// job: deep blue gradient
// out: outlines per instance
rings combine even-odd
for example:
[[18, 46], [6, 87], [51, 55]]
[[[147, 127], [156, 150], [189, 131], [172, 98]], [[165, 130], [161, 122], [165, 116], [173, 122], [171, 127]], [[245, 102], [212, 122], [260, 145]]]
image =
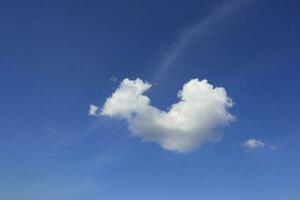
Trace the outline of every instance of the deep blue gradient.
[[[3, 0], [0, 6], [0, 111], [0, 199], [7, 200], [94, 200], [98, 199], [113, 200], [184, 200], [242, 200], [298, 200], [300, 196], [300, 127], [300, 67], [300, 16], [299, 12], [300, 2], [291, 0], [280, 1], [264, 0], [254, 0], [208, 30], [204, 36], [195, 36], [160, 78], [156, 79], [163, 58], [184, 31], [204, 20], [214, 8], [227, 1], [214, 0], [166, 1], [157, 0], [149, 1], [134, 0], [128, 1], [91, 0], [83, 1], [60, 1], [56, 0], [30, 1]], [[190, 154], [180, 154], [163, 150], [158, 144], [143, 142], [137, 137], [131, 137], [124, 121], [91, 117], [87, 114], [90, 103], [101, 106], [116, 88], [121, 80], [127, 78], [140, 78], [156, 84], [147, 93], [155, 106], [165, 110], [177, 100], [177, 92], [183, 84], [192, 78], [206, 79], [214, 85], [224, 87], [236, 103], [230, 112], [238, 119], [225, 129], [222, 142], [206, 144]], [[263, 149], [247, 152], [239, 144], [251, 137], [278, 146], [277, 150]], [[116, 76], [117, 82], [109, 81]]]

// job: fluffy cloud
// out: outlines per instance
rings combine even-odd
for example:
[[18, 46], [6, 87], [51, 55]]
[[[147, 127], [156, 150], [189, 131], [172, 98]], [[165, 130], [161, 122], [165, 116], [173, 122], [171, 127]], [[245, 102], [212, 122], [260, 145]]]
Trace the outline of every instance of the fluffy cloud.
[[[128, 122], [128, 126], [133, 135], [140, 137], [145, 141], [152, 141], [158, 143], [165, 149], [180, 152], [188, 152], [198, 147], [206, 141], [213, 141], [220, 138], [220, 134], [217, 129], [230, 123], [235, 118], [226, 110], [233, 105], [232, 100], [228, 97], [224, 88], [220, 87], [214, 87], [205, 80], [193, 79], [186, 83], [178, 93], [179, 101], [171, 106], [169, 110], [165, 111], [151, 105], [149, 97], [145, 96], [143, 93], [151, 88], [152, 85], [139, 79], [134, 80], [124, 79], [117, 90], [108, 98], [102, 108], [101, 115], [115, 118], [124, 119]], [[94, 112], [94, 106], [90, 109]]]
[[253, 139], [249, 139], [243, 142], [242, 141], [242, 146], [248, 150], [253, 150], [265, 148], [272, 150], [277, 150], [278, 148], [278, 146], [272, 144], [268, 144], [265, 142], [255, 139], [251, 138]]
[[89, 110], [89, 115], [92, 116], [97, 116], [97, 113], [99, 109], [97, 106], [91, 104]]
[[244, 146], [244, 147], [250, 150], [254, 150], [259, 148], [263, 148], [265, 147], [265, 143], [259, 140], [254, 139], [250, 139], [248, 140], [247, 140], [241, 144]]

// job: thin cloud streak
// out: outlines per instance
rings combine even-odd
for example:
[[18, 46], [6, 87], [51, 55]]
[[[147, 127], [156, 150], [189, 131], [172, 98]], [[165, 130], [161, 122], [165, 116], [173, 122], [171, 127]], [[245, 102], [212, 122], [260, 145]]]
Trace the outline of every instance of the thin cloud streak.
[[247, 5], [251, 0], [230, 0], [217, 7], [205, 18], [195, 25], [189, 28], [182, 32], [182, 33], [177, 40], [169, 50], [164, 54], [162, 59], [159, 65], [159, 69], [155, 76], [154, 80], [159, 80], [163, 75], [165, 73], [169, 70], [171, 66], [196, 36], [200, 42], [204, 37], [211, 29], [214, 26], [223, 20], [231, 16], [236, 12], [243, 6]]

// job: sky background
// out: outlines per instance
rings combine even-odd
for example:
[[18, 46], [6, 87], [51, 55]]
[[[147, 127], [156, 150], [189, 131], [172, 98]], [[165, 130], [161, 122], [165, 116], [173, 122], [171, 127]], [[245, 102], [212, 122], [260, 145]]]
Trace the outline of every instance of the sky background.
[[[104, 199], [109, 200], [163, 200], [167, 199], [178, 200], [186, 199], [223, 200], [298, 200], [300, 196], [300, 130], [299, 126], [300, 72], [300, 28], [299, 1], [289, 0], [282, 1], [264, 0], [255, 0], [235, 6], [239, 1], [204, 0], [174, 1], [169, 0], [93, 1], [55, 1], [25, 1], [5, 0], [0, 2], [0, 111], [0, 199], [7, 200], [82, 200]], [[155, 143], [144, 142], [139, 138], [130, 136], [126, 122], [103, 117], [99, 118], [88, 116], [89, 104], [101, 106], [124, 78], [141, 79], [154, 84], [147, 93], [153, 105], [164, 110], [177, 101], [177, 91], [192, 78], [206, 79], [215, 86], [223, 86], [235, 103], [230, 112], [237, 120], [223, 130], [223, 139], [216, 143], [208, 143], [187, 155], [165, 150]], [[250, 138], [258, 139], [268, 145], [276, 145], [278, 149], [261, 148], [249, 152], [240, 144]], [[222, 5], [229, 6], [228, 14], [212, 14]]]

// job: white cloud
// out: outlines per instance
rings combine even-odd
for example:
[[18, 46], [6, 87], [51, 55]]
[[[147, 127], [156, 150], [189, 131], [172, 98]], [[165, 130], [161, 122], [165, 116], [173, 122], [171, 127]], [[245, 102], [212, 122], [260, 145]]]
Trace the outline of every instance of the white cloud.
[[259, 140], [255, 139], [250, 139], [248, 140], [247, 140], [241, 144], [244, 146], [244, 147], [250, 150], [254, 150], [259, 148], [263, 148], [265, 147], [265, 143]]
[[183, 89], [178, 92], [179, 101], [171, 106], [168, 111], [164, 111], [151, 105], [150, 100], [147, 96], [143, 95], [152, 85], [139, 79], [134, 80], [124, 79], [117, 90], [106, 101], [102, 108], [101, 115], [105, 116], [114, 117], [127, 120], [129, 128], [133, 135], [140, 137], [145, 141], [152, 141], [158, 143], [165, 149], [180, 152], [188, 152], [195, 149], [205, 142], [220, 139], [220, 134], [217, 130], [220, 126], [224, 126], [234, 120], [234, 117], [226, 110], [233, 105], [232, 100], [228, 97], [224, 88], [220, 87], [214, 87], [205, 80], [193, 79], [183, 85]]
[[250, 150], [255, 150], [261, 148], [267, 148], [271, 150], [277, 150], [278, 148], [278, 146], [272, 144], [268, 144], [265, 142], [255, 139], [249, 139], [247, 140], [243, 142], [242, 141], [242, 146], [247, 149]]
[[89, 115], [92, 116], [97, 116], [97, 113], [99, 109], [97, 106], [91, 104], [89, 110]]

